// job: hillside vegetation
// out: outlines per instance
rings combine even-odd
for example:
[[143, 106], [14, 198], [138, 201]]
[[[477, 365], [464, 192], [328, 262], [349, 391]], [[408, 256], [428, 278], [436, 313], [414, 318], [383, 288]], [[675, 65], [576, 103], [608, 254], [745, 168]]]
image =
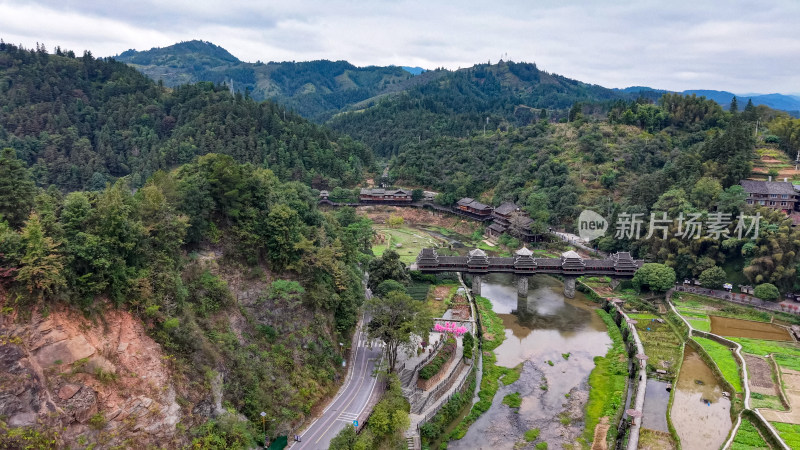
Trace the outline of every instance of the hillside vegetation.
[[271, 99], [292, 109], [306, 117], [322, 122], [341, 109], [377, 95], [398, 90], [408, 80], [412, 79], [412, 74], [399, 67], [357, 67], [345, 61], [331, 61], [325, 60], [302, 62], [289, 61], [285, 62], [253, 63], [242, 62], [222, 48], [211, 43], [195, 40], [140, 52], [129, 50], [113, 57], [118, 61], [130, 64], [146, 75], [171, 87], [203, 81], [219, 84], [223, 83], [240, 92], [248, 91], [250, 96], [257, 100]]
[[125, 64], [96, 59], [87, 51], [81, 58], [59, 49], [51, 55], [42, 48], [31, 51], [0, 43], [0, 148], [11, 147], [32, 168], [36, 182], [44, 186], [52, 184], [64, 190], [99, 189], [120, 177], [129, 176], [132, 187], [138, 187], [159, 169], [169, 169], [188, 162], [196, 156], [214, 152], [231, 155], [238, 162], [268, 167], [282, 179], [300, 181], [323, 188], [341, 183], [352, 184], [362, 179], [364, 170], [371, 167], [374, 158], [368, 148], [308, 121], [271, 102], [260, 103], [207, 82], [165, 89]]
[[[718, 265], [729, 275], [754, 284], [772, 283], [783, 289], [797, 288], [797, 254], [800, 249], [800, 235], [783, 213], [762, 209], [758, 240], [739, 239], [735, 230], [738, 214], [756, 214], [755, 207], [746, 205], [744, 192], [738, 182], [751, 176], [756, 155], [755, 123], [783, 123], [783, 116], [767, 108], [750, 105], [742, 112], [725, 112], [718, 104], [700, 97], [666, 94], [655, 104], [642, 100], [632, 102], [618, 101], [607, 104], [605, 117], [596, 115], [594, 107], [571, 107], [569, 123], [555, 123], [542, 119], [530, 126], [491, 130], [487, 135], [462, 138], [444, 136], [403, 144], [390, 165], [390, 176], [400, 184], [429, 187], [441, 192], [436, 201], [450, 205], [462, 197], [479, 198], [496, 206], [505, 201], [516, 201], [537, 223], [533, 226], [540, 231], [552, 225], [574, 230], [576, 219], [582, 209], [589, 208], [605, 216], [610, 225], [606, 236], [595, 242], [602, 251], [630, 250], [638, 257], [666, 263], [675, 269], [679, 279], [696, 276]], [[698, 213], [701, 220], [708, 220], [710, 213], [730, 214], [724, 227], [728, 236], [709, 237], [705, 228], [700, 239], [676, 238], [678, 216]], [[617, 222], [623, 214], [641, 214], [640, 238], [614, 237]], [[666, 240], [660, 232], [646, 239], [651, 213], [666, 213], [672, 220]], [[763, 142], [759, 144], [778, 151], [776, 145]]]
[[[0, 430], [11, 424], [36, 425], [38, 431], [13, 432], [17, 443], [48, 439], [52, 445], [171, 446], [193, 445], [199, 448], [252, 448], [262, 440], [259, 412], [269, 411], [268, 435], [289, 434], [311, 416], [312, 408], [333, 393], [342, 376], [343, 342], [348, 342], [364, 297], [360, 264], [367, 262], [372, 233], [371, 222], [346, 209], [335, 214], [321, 212], [309, 183], [355, 183], [372, 158], [367, 149], [296, 116], [269, 102], [260, 104], [205, 83], [166, 90], [124, 65], [92, 58], [24, 50], [4, 44], [0, 50], [0, 146], [0, 220], [0, 338], [10, 357], [0, 370], [0, 397], [11, 399], [0, 418]], [[129, 349], [112, 339], [106, 319], [118, 324], [121, 310], [139, 322], [129, 327], [144, 330], [157, 345], [151, 356], [161, 355], [162, 390], [143, 400], [127, 387], [149, 374], [119, 373], [139, 348]], [[88, 338], [114, 345], [113, 350], [95, 343], [100, 363], [58, 356], [54, 361], [36, 358], [44, 373], [31, 378], [16, 376], [37, 344], [27, 331], [44, 323], [53, 310], [59, 314], [44, 343], [87, 351], [80, 323], [69, 320], [78, 313], [97, 326]], [[164, 411], [151, 399], [166, 396], [169, 421], [158, 421], [160, 443], [143, 430]], [[66, 381], [80, 391], [79, 415], [59, 386]], [[100, 391], [131, 407], [115, 413], [114, 403], [97, 400]], [[71, 414], [47, 414], [63, 410]]]

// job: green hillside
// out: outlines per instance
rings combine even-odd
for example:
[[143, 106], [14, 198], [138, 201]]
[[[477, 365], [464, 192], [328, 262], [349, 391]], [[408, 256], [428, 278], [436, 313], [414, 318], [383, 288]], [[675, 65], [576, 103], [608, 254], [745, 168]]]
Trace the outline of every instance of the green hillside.
[[294, 109], [303, 116], [322, 122], [335, 113], [350, 105], [383, 93], [395, 91], [407, 80], [414, 76], [400, 67], [357, 67], [345, 61], [329, 61], [249, 63], [241, 61], [222, 48], [209, 42], [189, 41], [162, 48], [156, 48], [140, 52], [129, 50], [118, 55], [113, 59], [130, 64], [154, 80], [160, 80], [167, 86], [174, 87], [182, 84], [204, 81], [231, 86], [237, 91], [248, 92], [251, 97], [257, 100], [271, 99]]
[[65, 190], [102, 189], [107, 182], [129, 175], [132, 186], [139, 186], [154, 172], [189, 162], [197, 156], [212, 152], [232, 155], [236, 161], [268, 167], [283, 180], [296, 180], [322, 188], [361, 181], [363, 170], [372, 166], [373, 156], [369, 149], [324, 127], [312, 123], [272, 102], [259, 103], [240, 94], [233, 95], [225, 88], [205, 82], [168, 89], [158, 85], [132, 68], [119, 62], [96, 59], [89, 53], [77, 58], [70, 52], [47, 53], [42, 50], [24, 50], [8, 44], [0, 44], [0, 148], [11, 147], [32, 168], [37, 183], [44, 186], [52, 184]]

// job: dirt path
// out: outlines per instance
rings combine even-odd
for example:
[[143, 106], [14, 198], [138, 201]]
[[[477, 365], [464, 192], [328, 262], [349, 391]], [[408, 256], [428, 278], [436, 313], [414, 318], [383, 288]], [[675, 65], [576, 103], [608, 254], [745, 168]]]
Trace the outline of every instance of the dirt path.
[[608, 417], [602, 417], [597, 425], [595, 429], [594, 437], [594, 441], [592, 445], [592, 450], [607, 450], [607, 434], [610, 427]]
[[790, 411], [779, 411], [760, 409], [761, 414], [769, 421], [774, 421], [795, 424], [800, 424], [800, 371], [783, 368], [781, 368], [782, 379], [784, 383], [786, 396], [790, 405]]

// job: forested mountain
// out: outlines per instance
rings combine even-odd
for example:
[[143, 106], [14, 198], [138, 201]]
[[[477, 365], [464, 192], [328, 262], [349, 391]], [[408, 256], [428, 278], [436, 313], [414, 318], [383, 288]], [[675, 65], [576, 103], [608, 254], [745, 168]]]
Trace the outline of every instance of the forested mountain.
[[396, 91], [402, 88], [403, 82], [411, 78], [413, 74], [399, 67], [357, 67], [345, 61], [329, 61], [249, 63], [240, 61], [225, 50], [209, 42], [189, 41], [162, 48], [139, 52], [129, 50], [114, 57], [118, 61], [129, 63], [155, 80], [162, 80], [166, 86], [176, 86], [190, 82], [207, 81], [217, 84], [224, 83], [238, 91], [249, 91], [249, 95], [256, 100], [270, 99], [288, 106], [304, 116], [319, 121], [324, 121], [336, 112], [350, 105], [383, 93]]
[[[441, 192], [437, 200], [448, 205], [467, 195], [497, 205], [505, 201], [516, 201], [537, 223], [539, 231], [553, 225], [572, 229], [581, 210], [589, 207], [609, 219], [609, 233], [597, 243], [603, 251], [627, 250], [647, 260], [665, 262], [675, 268], [679, 278], [696, 276], [715, 265], [723, 266], [733, 280], [743, 283], [772, 283], [784, 289], [800, 288], [797, 275], [800, 249], [800, 232], [783, 213], [761, 209], [763, 232], [756, 243], [745, 239], [645, 239], [646, 232], [637, 239], [614, 238], [615, 224], [621, 214], [641, 214], [646, 230], [651, 212], [666, 212], [673, 219], [679, 215], [721, 213], [737, 217], [739, 213], [756, 214], [746, 203], [739, 181], [749, 177], [756, 157], [754, 131], [757, 121], [783, 136], [793, 132], [779, 130], [800, 127], [782, 114], [762, 106], [748, 105], [743, 112], [732, 114], [723, 110], [717, 103], [700, 97], [665, 94], [656, 105], [643, 99], [637, 102], [619, 101], [608, 103], [606, 117], [594, 117], [592, 108], [571, 108], [571, 123], [553, 123], [543, 119], [530, 126], [492, 129], [486, 136], [439, 137], [419, 142], [412, 140], [400, 146], [398, 154], [390, 163], [390, 176], [400, 184], [427, 187]], [[784, 147], [793, 155], [796, 141], [787, 140]], [[732, 237], [736, 222], [729, 224]], [[759, 140], [759, 146], [775, 147]]]
[[354, 111], [337, 115], [328, 122], [330, 126], [366, 143], [380, 156], [390, 156], [398, 153], [402, 145], [445, 136], [456, 137], [474, 136], [483, 133], [484, 125], [490, 129], [529, 125], [539, 119], [543, 108], [545, 116], [566, 118], [569, 109], [575, 102], [590, 102], [596, 104], [629, 96], [595, 85], [591, 85], [539, 70], [535, 64], [506, 62], [495, 64], [484, 64], [456, 71], [439, 70], [424, 73], [430, 75], [430, 81], [417, 85], [400, 94], [384, 97], [368, 103], [353, 106]]
[[93, 58], [89, 51], [80, 57], [57, 49], [55, 54], [48, 54], [45, 49], [27, 50], [8, 44], [0, 44], [0, 147], [14, 147], [19, 158], [32, 168], [36, 182], [44, 186], [52, 184], [66, 190], [102, 189], [106, 183], [128, 175], [131, 185], [136, 188], [159, 169], [167, 169], [190, 161], [197, 156], [213, 152], [231, 155], [235, 160], [269, 168], [283, 180], [296, 180], [322, 188], [342, 184], [352, 184], [362, 179], [362, 171], [372, 165], [373, 153], [364, 146], [310, 122], [272, 102], [259, 103], [241, 94], [232, 95], [227, 89], [208, 82], [168, 89], [154, 82], [125, 64]]

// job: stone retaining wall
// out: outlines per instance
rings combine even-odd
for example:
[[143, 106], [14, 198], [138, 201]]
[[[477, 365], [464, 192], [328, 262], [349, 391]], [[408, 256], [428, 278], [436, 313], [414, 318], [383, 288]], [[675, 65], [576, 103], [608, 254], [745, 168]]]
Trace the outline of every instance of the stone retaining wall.
[[[448, 375], [450, 367], [458, 352], [457, 349], [458, 344], [457, 341], [449, 358], [443, 365], [438, 373], [428, 380], [424, 380], [420, 378], [417, 379], [417, 388], [424, 390], [428, 390], [432, 386], [436, 385], [444, 376]], [[444, 344], [439, 350], [440, 352], [444, 348]], [[425, 367], [424, 366], [420, 368], [420, 370]], [[434, 356], [431, 361], [436, 357]]]

